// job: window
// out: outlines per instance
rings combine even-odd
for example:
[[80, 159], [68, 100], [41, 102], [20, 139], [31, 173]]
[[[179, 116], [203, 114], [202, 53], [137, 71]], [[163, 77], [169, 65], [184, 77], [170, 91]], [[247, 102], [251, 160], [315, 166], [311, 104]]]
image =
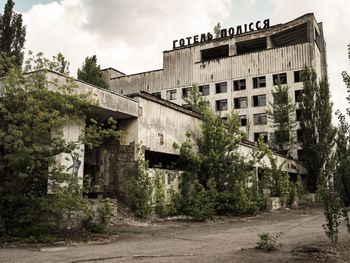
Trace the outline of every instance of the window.
[[238, 98], [234, 98], [234, 108], [237, 109], [247, 108], [248, 104], [248, 100], [247, 97], [242, 97]]
[[302, 90], [295, 90], [295, 102], [302, 102], [303, 95], [304, 91]]
[[302, 72], [301, 70], [299, 71], [294, 71], [294, 82], [302, 82], [303, 80], [302, 76]]
[[208, 49], [201, 50], [201, 53], [202, 61], [214, 59], [217, 59], [229, 56], [229, 46], [227, 45], [223, 45], [221, 46], [220, 46]]
[[161, 92], [156, 92], [152, 93], [152, 95], [158, 98], [161, 98]]
[[267, 114], [265, 113], [261, 113], [259, 114], [255, 114], [253, 115], [254, 121], [254, 125], [262, 125], [267, 124]]
[[243, 127], [247, 126], [247, 116], [246, 115], [242, 115], [238, 117], [240, 118], [240, 123], [241, 127]]
[[166, 92], [166, 96], [167, 100], [176, 100], [176, 95], [177, 91], [175, 90], [169, 90]]
[[303, 138], [303, 133], [301, 129], [300, 129], [298, 130], [297, 131], [297, 141], [300, 142], [301, 142], [302, 136]]
[[259, 133], [254, 133], [254, 141], [257, 142], [261, 136], [263, 139], [264, 143], [268, 143], [268, 136], [266, 132], [261, 132]]
[[182, 91], [182, 98], [187, 98], [190, 91], [190, 88], [183, 88]]
[[262, 88], [266, 87], [266, 77], [264, 76], [260, 76], [262, 77], [257, 77], [253, 78], [253, 87], [254, 89], [258, 88]]
[[215, 85], [216, 89], [216, 93], [226, 93], [227, 91], [227, 82], [224, 82], [220, 83], [216, 83]]
[[244, 79], [240, 79], [242, 80], [237, 80], [233, 81], [233, 87], [234, 91], [245, 90], [246, 88], [246, 80]]
[[228, 109], [227, 101], [226, 99], [224, 100], [217, 100], [216, 103], [216, 111], [223, 111]]
[[302, 113], [302, 109], [297, 109], [296, 112], [296, 121], [300, 121], [301, 119]]
[[287, 74], [285, 73], [281, 73], [279, 74], [274, 74], [273, 77], [273, 83], [274, 85], [283, 84], [287, 84]]
[[263, 95], [259, 95], [253, 96], [253, 107], [259, 107], [266, 106], [266, 96], [265, 94]]
[[201, 95], [206, 96], [210, 94], [209, 85], [201, 85], [203, 86], [199, 86], [199, 91], [203, 94]]

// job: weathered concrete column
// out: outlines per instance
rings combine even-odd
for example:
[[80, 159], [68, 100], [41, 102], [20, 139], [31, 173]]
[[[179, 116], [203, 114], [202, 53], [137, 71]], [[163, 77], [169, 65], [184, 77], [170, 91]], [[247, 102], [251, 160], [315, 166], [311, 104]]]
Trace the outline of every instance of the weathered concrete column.
[[[79, 138], [85, 126], [84, 122], [80, 121], [73, 121], [61, 129], [60, 133], [62, 134], [62, 138], [66, 141], [76, 143], [76, 149], [71, 153], [62, 153], [56, 156], [57, 165], [61, 165], [63, 167], [63, 171], [72, 175], [78, 177], [78, 182], [81, 187], [83, 187], [84, 162], [84, 156], [85, 146], [80, 142]], [[50, 180], [48, 183], [48, 193], [52, 193], [50, 186]]]

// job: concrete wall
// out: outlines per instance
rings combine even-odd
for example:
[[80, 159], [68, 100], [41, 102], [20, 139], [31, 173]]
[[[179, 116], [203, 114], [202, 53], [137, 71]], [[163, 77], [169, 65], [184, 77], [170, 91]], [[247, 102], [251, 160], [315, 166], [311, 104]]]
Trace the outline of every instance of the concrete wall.
[[[181, 145], [186, 139], [186, 131], [198, 128], [201, 122], [199, 118], [191, 116], [173, 108], [168, 107], [164, 105], [147, 99], [142, 97], [135, 97], [139, 104], [140, 110], [140, 115], [138, 119], [137, 130], [137, 143], [146, 147], [147, 150], [165, 153], [178, 154], [178, 150], [173, 147], [174, 143]], [[133, 133], [129, 129], [127, 133]]]

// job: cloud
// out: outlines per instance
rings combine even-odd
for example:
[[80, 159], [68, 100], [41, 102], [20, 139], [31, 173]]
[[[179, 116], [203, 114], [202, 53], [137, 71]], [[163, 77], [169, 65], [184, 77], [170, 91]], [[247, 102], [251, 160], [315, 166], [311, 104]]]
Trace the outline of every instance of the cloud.
[[162, 68], [162, 51], [172, 48], [172, 40], [180, 37], [209, 31], [217, 21], [217, 17], [225, 18], [229, 15], [226, 11], [231, 5], [229, 0], [216, 0], [210, 1], [196, 0], [190, 1], [182, 0], [165, 2], [161, 0], [150, 0], [128, 1], [117, 0], [113, 1], [107, 0], [62, 0], [62, 1], [44, 5], [36, 5], [22, 15], [27, 26], [27, 49], [35, 51], [41, 51], [50, 56], [62, 52], [71, 62], [71, 72], [75, 73], [77, 68], [82, 64], [85, 56], [96, 54], [102, 67], [112, 66], [126, 73], [133, 73], [153, 69]]
[[341, 109], [344, 113], [347, 106], [348, 108], [348, 103], [346, 100], [346, 89], [341, 77], [341, 72], [345, 70], [349, 71], [349, 62], [347, 54], [347, 46], [350, 42], [350, 36], [346, 33], [350, 31], [350, 10], [348, 7], [348, 0], [340, 0], [326, 1], [310, 0], [306, 1], [302, 0], [287, 0], [283, 1], [277, 0], [270, 0], [270, 2], [274, 8], [271, 18], [278, 23], [281, 22], [286, 22], [299, 16], [309, 12], [313, 12], [318, 22], [322, 22], [323, 24], [325, 38], [327, 45], [327, 52], [328, 72], [332, 99], [334, 103], [333, 110]]

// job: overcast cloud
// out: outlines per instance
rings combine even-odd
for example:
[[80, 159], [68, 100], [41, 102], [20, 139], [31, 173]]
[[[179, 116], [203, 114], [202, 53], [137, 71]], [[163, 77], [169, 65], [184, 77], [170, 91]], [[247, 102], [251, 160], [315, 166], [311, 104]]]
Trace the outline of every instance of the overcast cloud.
[[27, 37], [26, 48], [35, 52], [41, 51], [49, 57], [61, 51], [71, 63], [71, 73], [74, 75], [86, 56], [96, 54], [102, 67], [113, 67], [128, 74], [155, 69], [162, 68], [162, 51], [172, 49], [172, 40], [204, 32], [212, 31], [213, 26], [219, 21], [226, 27], [263, 19], [270, 18], [272, 24], [286, 22], [309, 12], [314, 12], [318, 22], [323, 22], [327, 44], [328, 68], [334, 105], [334, 109], [345, 109], [346, 105], [345, 94], [345, 89], [340, 76], [342, 70], [349, 69], [349, 64], [347, 58], [347, 45], [350, 41], [350, 8], [348, 8], [348, 0], [321, 1], [317, 0], [246, 0], [194, 0], [190, 1], [182, 0], [173, 1], [155, 0], [62, 0], [52, 3], [35, 5], [23, 14], [25, 23], [27, 27]]

